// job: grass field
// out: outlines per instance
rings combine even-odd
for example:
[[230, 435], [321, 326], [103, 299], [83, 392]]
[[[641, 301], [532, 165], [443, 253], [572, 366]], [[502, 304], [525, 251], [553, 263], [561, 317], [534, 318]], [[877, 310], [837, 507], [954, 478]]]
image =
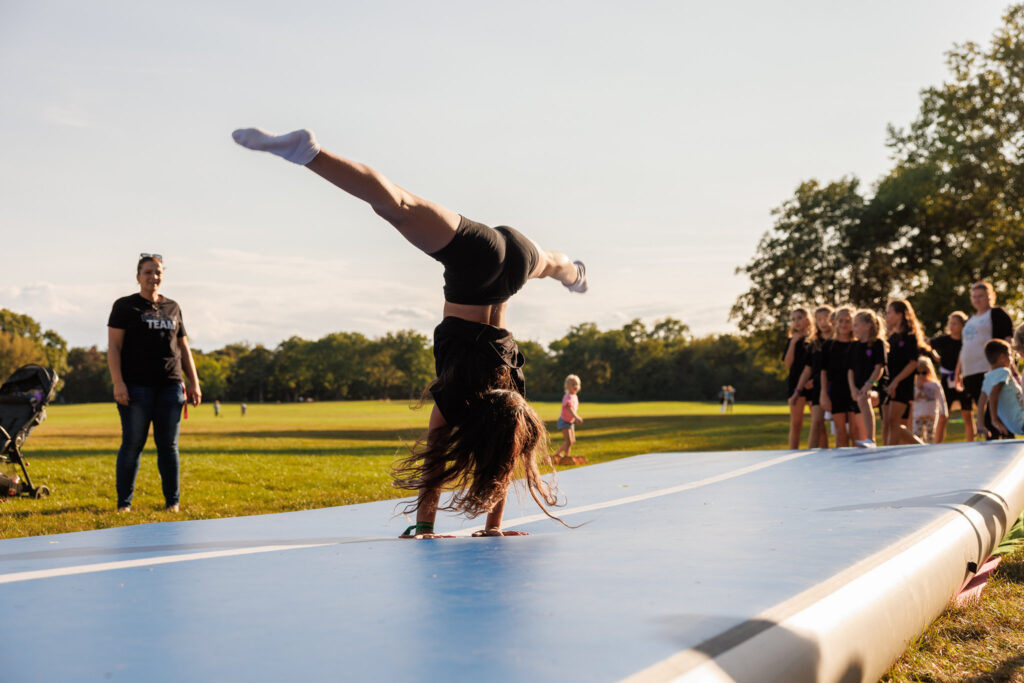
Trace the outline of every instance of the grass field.
[[[258, 514], [341, 505], [403, 496], [391, 486], [390, 464], [421, 436], [428, 414], [426, 408], [414, 411], [403, 402], [324, 403], [251, 405], [243, 419], [238, 405], [223, 405], [221, 418], [214, 418], [211, 405], [193, 409], [182, 427], [182, 512], [175, 514], [165, 512], [151, 442], [143, 458], [131, 514], [115, 513], [114, 465], [121, 432], [113, 404], [51, 406], [48, 420], [33, 433], [24, 449], [35, 484], [49, 485], [54, 495], [43, 500], [15, 499], [0, 504], [0, 538], [58, 533], [149, 522]], [[582, 404], [584, 420], [574, 453], [596, 463], [647, 452], [786, 448], [788, 411], [784, 404], [739, 404], [731, 415], [723, 416], [715, 403], [664, 403]], [[947, 612], [910, 647], [886, 679], [894, 681], [1024, 681], [1024, 551], [1007, 558], [980, 606]], [[549, 420], [553, 450], [561, 438], [554, 425], [558, 404], [534, 403], [536, 410]], [[950, 440], [962, 439], [962, 423], [950, 424]]]

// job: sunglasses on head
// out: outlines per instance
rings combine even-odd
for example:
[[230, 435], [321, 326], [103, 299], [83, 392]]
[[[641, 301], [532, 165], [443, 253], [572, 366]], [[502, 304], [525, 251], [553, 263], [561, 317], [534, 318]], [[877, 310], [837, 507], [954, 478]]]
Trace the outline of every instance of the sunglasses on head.
[[164, 257], [160, 254], [156, 253], [140, 253], [139, 258], [141, 259], [152, 258], [157, 259], [162, 261]]

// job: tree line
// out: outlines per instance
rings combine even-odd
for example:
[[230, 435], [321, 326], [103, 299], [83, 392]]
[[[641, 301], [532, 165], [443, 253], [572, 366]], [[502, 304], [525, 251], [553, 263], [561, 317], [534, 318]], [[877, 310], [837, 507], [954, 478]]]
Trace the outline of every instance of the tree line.
[[[741, 401], [779, 398], [780, 364], [776, 358], [759, 365], [756, 347], [743, 335], [713, 335], [694, 339], [683, 322], [669, 317], [649, 326], [637, 319], [618, 329], [600, 330], [593, 322], [572, 326], [567, 334], [545, 346], [529, 339], [519, 342], [525, 356], [528, 396], [551, 401], [561, 397], [565, 375], [579, 374], [587, 400], [715, 400], [724, 384], [737, 386]], [[336, 332], [313, 341], [294, 336], [273, 347], [237, 343], [209, 352], [192, 351], [206, 400], [265, 402], [269, 401], [387, 399], [417, 400], [435, 375], [430, 340], [424, 335], [406, 329], [373, 339], [356, 332]], [[58, 399], [71, 403], [109, 401], [113, 397], [105, 351], [95, 346], [69, 348], [54, 331], [42, 332], [30, 317], [0, 309], [0, 373], [5, 377], [22, 364], [36, 362], [52, 367], [63, 377]]]
[[736, 271], [750, 278], [751, 288], [737, 299], [731, 314], [742, 330], [754, 336], [773, 354], [782, 346], [790, 312], [799, 306], [852, 304], [878, 311], [891, 299], [908, 299], [932, 336], [954, 310], [969, 311], [969, 287], [981, 279], [994, 285], [1001, 306], [1020, 312], [1024, 296], [1024, 141], [1024, 5], [1010, 6], [987, 48], [971, 42], [955, 46], [947, 53], [948, 81], [922, 90], [918, 117], [906, 127], [889, 126], [887, 143], [893, 160], [892, 169], [865, 191], [859, 178], [849, 176], [827, 182], [811, 179], [799, 184], [793, 196], [773, 211], [775, 225], [763, 237], [751, 262]]

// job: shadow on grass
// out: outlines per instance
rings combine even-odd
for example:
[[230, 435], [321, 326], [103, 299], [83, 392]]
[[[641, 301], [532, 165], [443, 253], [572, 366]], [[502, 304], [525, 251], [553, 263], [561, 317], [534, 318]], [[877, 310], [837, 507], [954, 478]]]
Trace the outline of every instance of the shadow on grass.
[[988, 673], [969, 678], [963, 679], [963, 683], [1011, 683], [1021, 680], [1018, 676], [1021, 670], [1024, 669], [1024, 655], [1018, 655], [999, 662], [998, 668]]
[[[720, 434], [725, 435], [734, 435], [738, 433], [751, 432], [763, 433], [768, 425], [787, 424], [785, 416], [768, 415], [740, 416], [701, 416], [646, 416], [624, 417], [601, 417], [585, 419], [583, 424], [576, 427], [581, 436], [587, 432], [601, 431], [600, 437], [621, 439], [638, 438], [662, 435], [666, 436], [678, 433], [701, 436]], [[546, 421], [545, 425], [550, 432], [557, 432], [557, 421]]]

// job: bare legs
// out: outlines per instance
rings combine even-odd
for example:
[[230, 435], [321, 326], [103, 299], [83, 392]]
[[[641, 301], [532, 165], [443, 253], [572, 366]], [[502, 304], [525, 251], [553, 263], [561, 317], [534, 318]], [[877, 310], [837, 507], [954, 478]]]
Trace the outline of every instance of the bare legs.
[[906, 425], [903, 416], [907, 407], [907, 403], [893, 400], [888, 403], [885, 414], [887, 425], [885, 445], [909, 444], [914, 443], [920, 444], [924, 442], [914, 434]]
[[[369, 204], [374, 211], [392, 225], [411, 243], [426, 254], [433, 254], [448, 244], [454, 236], [460, 223], [460, 215], [441, 205], [417, 196], [400, 187], [371, 167], [335, 155], [321, 148], [310, 131], [302, 130], [277, 136], [258, 129], [239, 129], [232, 134], [238, 144], [254, 150], [270, 152], [307, 168], [345, 192]], [[541, 258], [530, 278], [550, 277], [579, 292], [586, 291], [583, 265], [578, 262], [572, 263], [564, 253], [544, 250], [537, 246]]]
[[587, 459], [580, 457], [575, 459], [571, 455], [571, 449], [575, 442], [575, 432], [574, 427], [568, 427], [561, 430], [563, 435], [563, 443], [556, 452], [553, 458], [557, 464], [585, 464]]
[[860, 411], [860, 416], [862, 420], [863, 434], [863, 440], [869, 440], [873, 442], [875, 439], [875, 419], [874, 408], [872, 404], [870, 393], [864, 392], [864, 394], [856, 398]]
[[965, 442], [972, 442], [975, 437], [975, 427], [973, 415], [973, 411], [969, 409], [965, 409], [961, 410], [964, 423], [965, 437]]
[[824, 408], [819, 404], [811, 405], [811, 422], [808, 446], [810, 448], [828, 448], [828, 435], [827, 424], [824, 418]]
[[326, 180], [351, 195], [368, 203], [375, 212], [391, 224], [411, 243], [425, 253], [432, 254], [447, 245], [454, 236], [460, 221], [460, 216], [446, 207], [421, 198], [394, 184], [380, 173], [367, 166], [338, 157], [322, 149], [306, 167]]
[[802, 395], [796, 398], [791, 398], [789, 405], [790, 426], [789, 437], [789, 449], [799, 449], [806, 399]]
[[544, 250], [534, 242], [541, 256], [540, 260], [534, 270], [530, 275], [530, 278], [541, 278], [550, 277], [569, 287], [577, 283], [582, 274], [576, 264], [570, 260], [568, 256], [561, 252]]
[[849, 430], [853, 426], [847, 420], [849, 413], [833, 413], [833, 420], [836, 426], [836, 447], [847, 447], [851, 442]]

